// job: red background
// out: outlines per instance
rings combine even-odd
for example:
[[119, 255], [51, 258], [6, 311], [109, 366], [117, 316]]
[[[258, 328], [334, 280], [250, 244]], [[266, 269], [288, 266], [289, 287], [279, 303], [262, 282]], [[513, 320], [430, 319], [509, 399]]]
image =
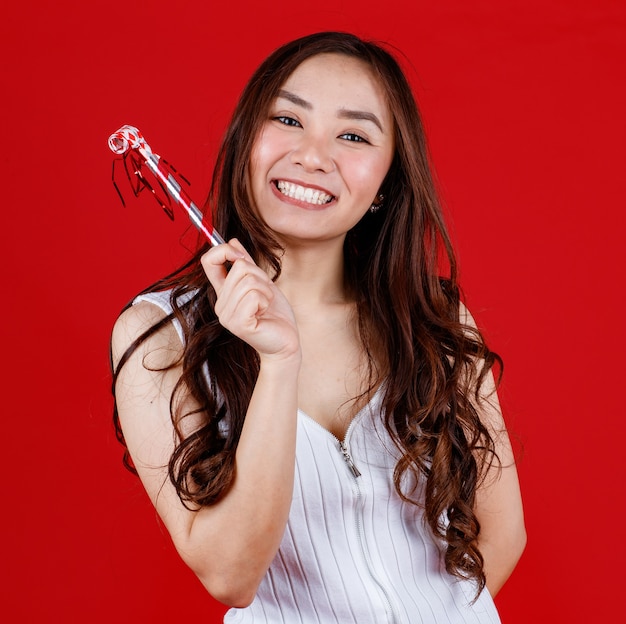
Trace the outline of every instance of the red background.
[[502, 396], [509, 425], [523, 453], [520, 468], [530, 542], [518, 568], [497, 599], [504, 623], [613, 621], [623, 612], [624, 510], [623, 306], [626, 112], [626, 5], [623, 1], [591, 0], [378, 1], [318, 0], [314, 3], [207, 2], [21, 1], [4, 8], [0, 22], [2, 77], [3, 306], [2, 521], [3, 543], [0, 618], [4, 622], [178, 622], [193, 618], [218, 623], [222, 611], [176, 557], [138, 482], [121, 467], [121, 450], [111, 432], [107, 352], [110, 329], [119, 309], [140, 289], [175, 266], [187, 254], [179, 238], [189, 228], [181, 213], [174, 225], [144, 200], [122, 209], [110, 184], [111, 157], [106, 138], [123, 123], [138, 125], [154, 148], [193, 181], [192, 196], [202, 202], [221, 131], [247, 76], [267, 53], [288, 39], [321, 29], [340, 29], [391, 42], [410, 58], [409, 74], [419, 97], [461, 262], [461, 277], [471, 309], [506, 363]]

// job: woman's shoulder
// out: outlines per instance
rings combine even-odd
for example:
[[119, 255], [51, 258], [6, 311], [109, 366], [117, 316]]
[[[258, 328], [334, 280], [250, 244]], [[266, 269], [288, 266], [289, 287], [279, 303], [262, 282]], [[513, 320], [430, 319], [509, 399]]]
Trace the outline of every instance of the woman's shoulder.
[[[132, 302], [132, 307], [134, 308], [143, 304], [148, 303], [160, 309], [164, 314], [168, 315], [173, 312], [173, 308], [174, 290], [168, 290], [143, 292], [135, 297]], [[193, 296], [193, 291], [183, 296], [176, 298], [177, 305], [181, 306]]]
[[170, 355], [175, 354], [179, 355], [183, 347], [182, 329], [179, 322], [172, 317], [173, 309], [171, 298], [171, 291], [161, 291], [142, 294], [135, 298], [131, 305], [127, 306], [115, 321], [111, 337], [111, 352], [112, 362], [115, 368], [123, 356], [133, 345], [142, 346], [141, 350], [144, 354], [157, 352], [163, 349]]
[[470, 327], [473, 329], [477, 329], [476, 321], [467, 306], [463, 301], [459, 301], [459, 320], [462, 325]]

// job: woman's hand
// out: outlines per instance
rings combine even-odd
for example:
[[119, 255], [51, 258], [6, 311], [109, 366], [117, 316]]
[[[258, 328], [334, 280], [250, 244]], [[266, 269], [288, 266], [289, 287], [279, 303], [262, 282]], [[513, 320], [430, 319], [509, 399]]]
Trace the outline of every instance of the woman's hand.
[[[295, 320], [291, 307], [282, 293], [263, 270], [256, 265], [243, 246], [235, 238], [227, 243], [212, 248], [202, 258], [202, 264], [206, 274], [217, 294], [215, 310], [221, 324], [232, 333], [253, 347], [259, 354], [262, 360], [280, 360], [298, 354], [300, 350], [299, 337]], [[230, 263], [231, 267], [228, 271], [225, 263]]]

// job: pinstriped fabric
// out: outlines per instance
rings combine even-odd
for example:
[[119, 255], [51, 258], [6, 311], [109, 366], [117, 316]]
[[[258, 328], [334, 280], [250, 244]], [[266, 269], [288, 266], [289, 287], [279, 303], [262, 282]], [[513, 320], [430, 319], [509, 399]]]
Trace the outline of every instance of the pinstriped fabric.
[[[356, 479], [350, 471], [335, 437], [303, 413], [299, 411], [295, 484], [289, 521], [278, 553], [252, 604], [247, 609], [232, 609], [226, 614], [225, 623], [260, 624], [328, 624], [333, 622], [355, 624], [498, 624], [500, 620], [490, 596], [485, 590], [473, 605], [474, 585], [451, 577], [445, 570], [441, 546], [424, 525], [422, 509], [399, 499], [393, 485], [393, 472], [398, 452], [381, 422], [379, 410], [381, 397], [377, 394], [368, 406], [355, 417], [344, 440], [361, 476]], [[420, 495], [421, 483], [406, 483], [407, 487], [414, 486], [416, 498]]]
[[[348, 467], [336, 438], [304, 413], [298, 413], [295, 483], [289, 520], [278, 552], [259, 588], [255, 600], [248, 608], [229, 610], [224, 619], [225, 624], [425, 624], [498, 624], [500, 620], [493, 602], [485, 590], [473, 604], [474, 586], [451, 576], [445, 571], [441, 546], [425, 526], [421, 509], [400, 499], [393, 486], [393, 472], [398, 452], [383, 425], [380, 410], [380, 393], [376, 393], [369, 405], [354, 418], [344, 441], [361, 475], [356, 479]], [[146, 300], [171, 313], [168, 293], [153, 293], [135, 300]], [[405, 491], [415, 488], [414, 494], [419, 500], [422, 484], [407, 481]]]

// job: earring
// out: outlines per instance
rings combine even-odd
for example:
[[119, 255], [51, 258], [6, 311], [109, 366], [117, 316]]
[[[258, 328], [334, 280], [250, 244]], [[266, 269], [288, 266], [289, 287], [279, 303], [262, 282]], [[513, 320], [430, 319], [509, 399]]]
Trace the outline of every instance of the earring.
[[379, 209], [383, 207], [384, 197], [382, 193], [377, 195], [369, 210], [372, 213], [376, 213]]

